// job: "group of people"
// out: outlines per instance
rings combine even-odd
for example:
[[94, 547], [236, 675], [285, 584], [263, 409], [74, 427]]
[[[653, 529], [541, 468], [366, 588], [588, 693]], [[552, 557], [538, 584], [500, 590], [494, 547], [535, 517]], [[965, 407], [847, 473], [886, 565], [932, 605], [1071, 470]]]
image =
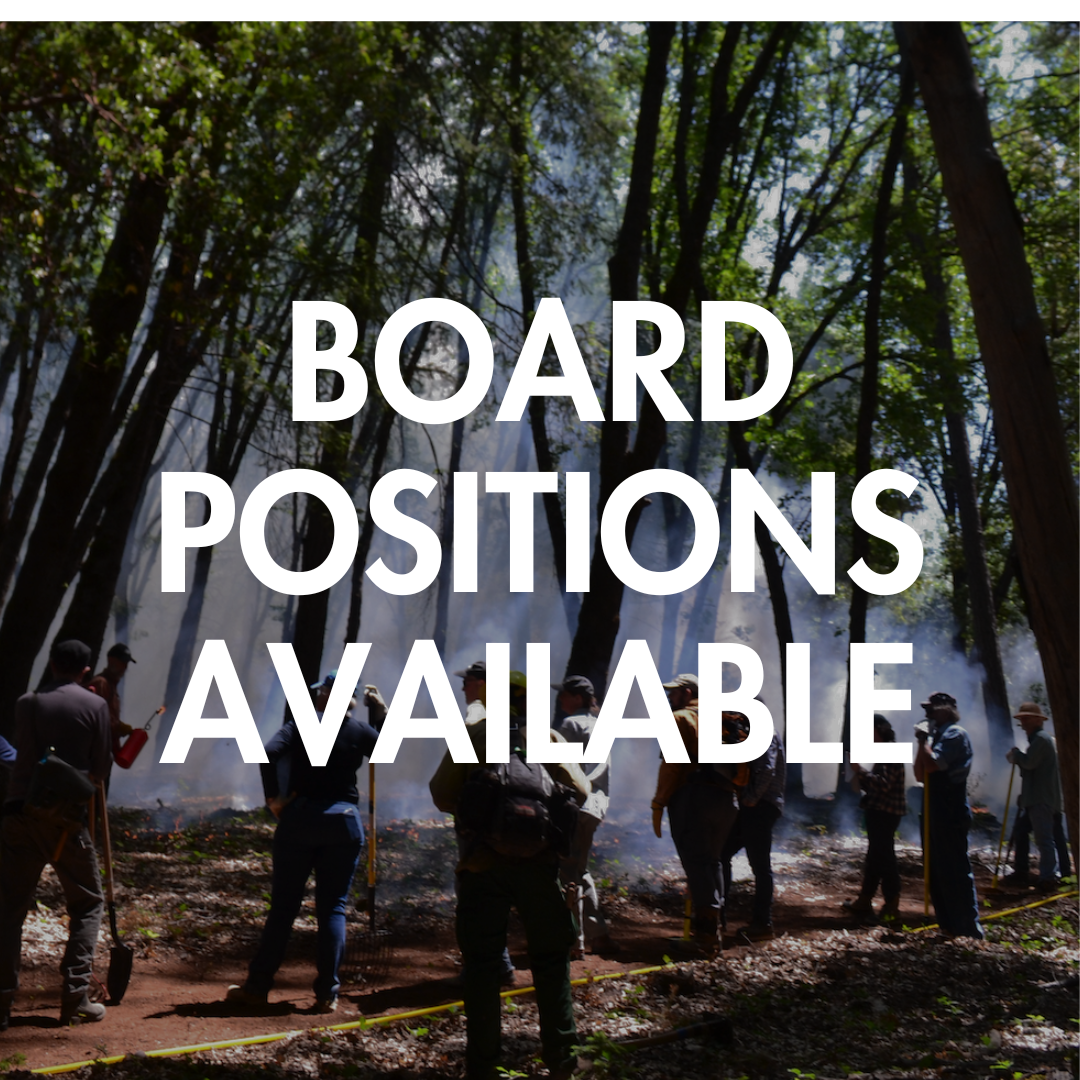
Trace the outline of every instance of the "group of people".
[[[983, 938], [975, 882], [968, 851], [972, 813], [967, 791], [973, 756], [971, 737], [961, 725], [956, 699], [946, 691], [936, 691], [921, 703], [926, 718], [914, 728], [918, 746], [913, 766], [915, 779], [924, 785], [924, 804], [921, 825], [930, 897], [942, 936]], [[1027, 884], [1029, 851], [1026, 840], [1033, 830], [1039, 852], [1039, 889], [1047, 893], [1056, 889], [1059, 877], [1069, 875], [1070, 864], [1062, 820], [1062, 792], [1055, 739], [1043, 728], [1047, 718], [1035, 702], [1022, 703], [1014, 717], [1028, 738], [1028, 750], [1013, 746], [1005, 757], [1021, 774], [1020, 811], [1013, 829], [1017, 852], [1016, 872], [1009, 877], [1017, 884]], [[878, 762], [870, 772], [858, 765], [853, 766], [862, 790], [868, 841], [863, 886], [857, 898], [844, 904], [853, 913], [863, 917], [873, 915], [872, 902], [880, 885], [885, 901], [878, 915], [883, 920], [895, 919], [899, 912], [900, 878], [894, 846], [895, 833], [907, 808], [903, 765]], [[894, 730], [884, 715], [874, 715], [875, 741], [894, 742]]]
[[[589, 867], [593, 838], [609, 807], [611, 762], [537, 765], [526, 762], [527, 696], [525, 675], [510, 673], [510, 761], [487, 763], [486, 666], [481, 660], [458, 672], [466, 702], [466, 726], [478, 762], [456, 764], [448, 752], [429, 783], [434, 804], [455, 816], [458, 838], [456, 934], [461, 953], [467, 1031], [466, 1074], [471, 1080], [495, 1078], [500, 1054], [500, 988], [515, 980], [506, 942], [509, 911], [516, 908], [526, 932], [545, 1060], [553, 1077], [572, 1076], [577, 1040], [570, 991], [570, 961], [586, 952], [616, 952]], [[64, 891], [71, 923], [63, 961], [62, 1023], [100, 1021], [105, 1011], [87, 993], [104, 903], [95, 849], [87, 827], [88, 808], [40, 790], [39, 764], [51, 754], [103, 786], [126, 727], [120, 720], [117, 684], [133, 659], [126, 645], [115, 645], [101, 674], [90, 681], [90, 649], [79, 641], [54, 644], [50, 657], [51, 684], [18, 700], [10, 779], [0, 828], [0, 1031], [7, 1027], [18, 982], [22, 927], [44, 866], [52, 863]], [[268, 743], [261, 775], [267, 809], [276, 817], [270, 910], [244, 984], [229, 987], [226, 998], [244, 1007], [264, 1007], [313, 872], [317, 920], [316, 1011], [331, 1012], [337, 1007], [349, 892], [365, 838], [355, 775], [374, 749], [387, 708], [376, 686], [365, 687], [370, 725], [347, 713], [325, 766], [312, 766], [295, 721], [290, 718]], [[775, 732], [765, 753], [741, 765], [700, 762], [697, 676], [682, 673], [664, 686], [689, 761], [660, 762], [652, 808], [652, 827], [659, 838], [665, 811], [693, 907], [693, 929], [698, 940], [714, 946], [726, 925], [725, 898], [731, 891], [733, 857], [744, 848], [754, 877], [752, 916], [739, 935], [755, 943], [773, 937], [771, 852], [774, 826], [783, 813], [786, 767], [783, 745]], [[928, 851], [930, 891], [941, 929], [946, 935], [983, 937], [967, 844], [972, 815], [966, 791], [973, 750], [951, 694], [936, 692], [922, 703], [927, 719], [916, 728], [915, 778], [925, 784], [924, 841]], [[1050, 888], [1069, 866], [1055, 839], [1062, 810], [1056, 750], [1039, 707], [1027, 701], [1016, 714], [1029, 748], [1009, 750], [1008, 760], [1022, 773], [1023, 823], [1035, 835], [1042, 888]], [[868, 917], [879, 886], [885, 897], [880, 917], [896, 917], [901, 888], [893, 837], [907, 806], [903, 765], [878, 763], [871, 770], [853, 765], [863, 797], [868, 841], [863, 889], [846, 907]], [[552, 742], [588, 743], [600, 710], [591, 680], [573, 674], [557, 685], [555, 718], [542, 717]], [[724, 712], [723, 741], [746, 740], [751, 726], [742, 713]], [[335, 685], [336, 671], [311, 687], [320, 719]], [[892, 742], [896, 735], [885, 716], [874, 716], [875, 739]]]

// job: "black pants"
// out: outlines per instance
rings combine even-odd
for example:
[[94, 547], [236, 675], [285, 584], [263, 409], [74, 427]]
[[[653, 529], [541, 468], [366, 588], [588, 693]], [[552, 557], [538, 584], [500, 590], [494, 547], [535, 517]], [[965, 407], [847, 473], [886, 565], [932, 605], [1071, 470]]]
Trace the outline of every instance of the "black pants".
[[894, 844], [895, 833], [902, 816], [882, 810], [869, 808], [865, 812], [868, 844], [864, 867], [863, 893], [871, 898], [881, 885], [883, 896], [888, 899], [899, 896], [901, 887], [900, 878]]
[[752, 806], [741, 806], [722, 852], [722, 862], [725, 890], [730, 893], [731, 877], [731, 859], [744, 846], [755, 880], [755, 890], [752, 913], [752, 923], [763, 926], [770, 925], [774, 888], [773, 876], [771, 868], [771, 849], [773, 828], [781, 813], [777, 806], [770, 802], [760, 802]]

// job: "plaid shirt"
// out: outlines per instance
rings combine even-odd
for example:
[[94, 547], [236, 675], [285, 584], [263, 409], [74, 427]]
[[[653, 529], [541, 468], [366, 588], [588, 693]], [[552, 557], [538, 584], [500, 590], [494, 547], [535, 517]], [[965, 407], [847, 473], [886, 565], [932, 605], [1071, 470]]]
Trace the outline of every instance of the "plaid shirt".
[[860, 777], [860, 784], [865, 794], [863, 805], [865, 809], [872, 809], [901, 816], [906, 814], [907, 809], [904, 766], [897, 763], [876, 763], [871, 773], [863, 773]]

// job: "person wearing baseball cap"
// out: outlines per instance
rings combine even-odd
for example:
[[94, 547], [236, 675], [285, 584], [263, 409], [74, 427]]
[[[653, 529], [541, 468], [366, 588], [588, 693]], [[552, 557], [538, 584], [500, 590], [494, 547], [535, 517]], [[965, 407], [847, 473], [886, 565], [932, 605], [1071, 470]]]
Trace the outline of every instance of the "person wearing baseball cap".
[[6, 1031], [19, 982], [21, 931], [45, 865], [52, 864], [63, 890], [68, 914], [68, 940], [59, 964], [63, 981], [60, 1017], [61, 1026], [100, 1021], [106, 1016], [105, 1006], [90, 1000], [93, 963], [104, 906], [100, 871], [88, 828], [87, 808], [71, 808], [63, 820], [36, 798], [33, 781], [35, 765], [51, 752], [94, 782], [105, 780], [110, 764], [110, 717], [107, 703], [80, 684], [90, 670], [91, 650], [82, 641], [71, 639], [53, 644], [50, 654], [51, 683], [46, 691], [21, 695], [15, 706], [17, 755], [0, 823], [0, 924], [5, 930], [0, 936], [0, 1031]]
[[466, 704], [465, 722], [467, 727], [486, 719], [486, 661], [478, 659], [464, 669], [456, 671], [452, 674], [463, 679], [462, 689]]
[[931, 897], [941, 930], [949, 937], [966, 936], [981, 939], [985, 936], [980, 923], [974, 878], [968, 853], [968, 838], [972, 817], [967, 792], [967, 782], [973, 759], [972, 743], [967, 731], [960, 726], [956, 698], [944, 691], [936, 691], [921, 703], [927, 718], [915, 726], [915, 732], [919, 745], [914, 764], [914, 778], [928, 787], [928, 820], [923, 823], [929, 847], [929, 880]]
[[1028, 701], [1021, 704], [1015, 718], [1029, 739], [1026, 752], [1015, 746], [1006, 755], [1008, 761], [1020, 769], [1022, 783], [1019, 804], [1027, 814], [1039, 853], [1039, 891], [1050, 892], [1057, 888], [1058, 866], [1057, 846], [1055, 842], [1055, 819], [1060, 819], [1063, 803], [1056, 740], [1043, 728], [1047, 718], [1035, 702]]

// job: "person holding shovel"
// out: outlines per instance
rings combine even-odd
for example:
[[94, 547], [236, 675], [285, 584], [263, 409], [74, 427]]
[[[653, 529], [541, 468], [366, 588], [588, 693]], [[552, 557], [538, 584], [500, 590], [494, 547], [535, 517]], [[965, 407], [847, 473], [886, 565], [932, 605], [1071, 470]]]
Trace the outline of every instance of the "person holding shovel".
[[16, 759], [0, 825], [0, 1029], [6, 1030], [19, 981], [22, 928], [44, 867], [52, 864], [64, 892], [69, 920], [68, 940], [60, 966], [63, 979], [60, 1024], [102, 1021], [106, 1007], [90, 1001], [88, 994], [104, 902], [97, 859], [87, 826], [88, 803], [66, 798], [64, 793], [37, 783], [36, 767], [50, 754], [95, 783], [105, 780], [110, 766], [110, 718], [107, 703], [79, 684], [89, 669], [91, 651], [83, 642], [73, 639], [54, 644], [49, 657], [53, 682], [44, 692], [23, 694], [16, 703]]
[[[225, 999], [251, 1009], [265, 1009], [275, 976], [283, 960], [292, 928], [302, 903], [308, 879], [314, 871], [317, 930], [317, 974], [313, 985], [318, 1013], [336, 1011], [340, 984], [338, 972], [346, 948], [346, 901], [365, 838], [355, 775], [374, 749], [379, 734], [371, 726], [345, 714], [326, 765], [313, 766], [295, 720], [290, 718], [265, 746], [268, 761], [260, 765], [262, 783], [268, 809], [279, 822], [274, 838], [270, 910], [245, 983], [229, 987]], [[336, 687], [334, 672], [317, 687], [314, 705], [320, 719]], [[283, 787], [278, 764], [289, 758], [288, 781]], [[341, 716], [340, 706], [331, 711]]]
[[929, 845], [929, 881], [931, 898], [942, 932], [949, 937], [965, 936], [982, 939], [984, 935], [978, 916], [978, 901], [968, 851], [968, 838], [972, 817], [967, 795], [967, 781], [973, 758], [972, 744], [968, 733], [960, 725], [956, 699], [946, 692], [934, 692], [922, 704], [927, 720], [916, 726], [915, 733], [919, 745], [914, 764], [915, 779], [928, 785], [928, 819], [923, 825]]

